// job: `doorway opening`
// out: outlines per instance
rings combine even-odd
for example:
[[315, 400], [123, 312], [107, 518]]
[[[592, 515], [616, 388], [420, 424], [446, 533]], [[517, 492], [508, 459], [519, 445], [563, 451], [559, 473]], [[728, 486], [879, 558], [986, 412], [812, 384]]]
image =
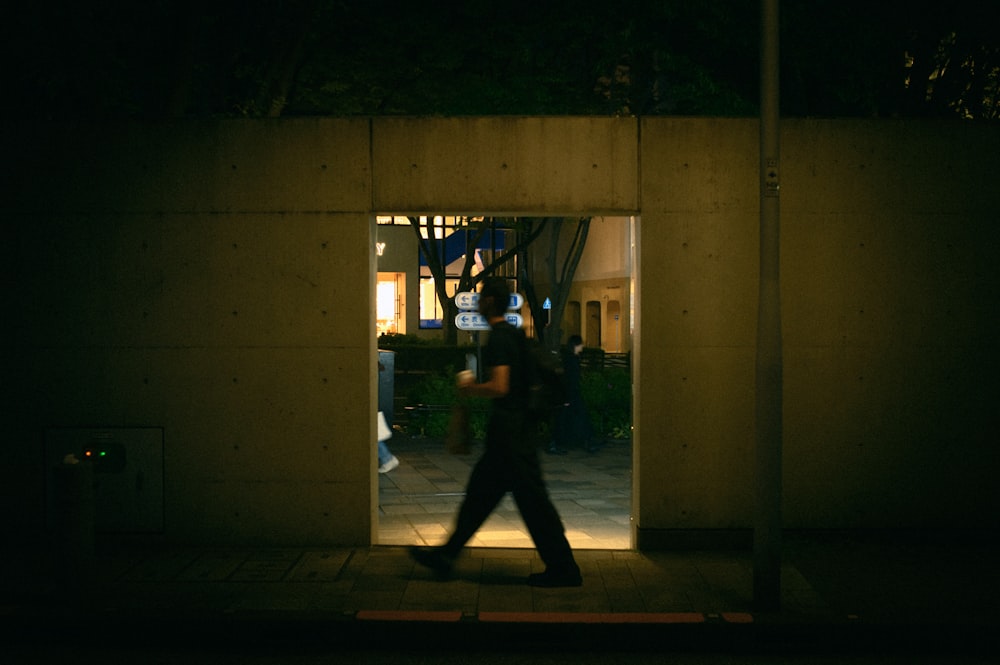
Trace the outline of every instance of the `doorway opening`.
[[[565, 525], [568, 540], [575, 549], [632, 549], [632, 489], [633, 455], [631, 433], [631, 336], [635, 221], [631, 218], [595, 218], [562, 314], [562, 344], [573, 334], [584, 338], [584, 373], [616, 372], [614, 381], [594, 381], [598, 384], [613, 384], [627, 395], [619, 395], [626, 424], [608, 422], [608, 408], [588, 407], [595, 426], [595, 444], [570, 447], [562, 454], [540, 451], [547, 487]], [[479, 441], [468, 456], [448, 454], [440, 433], [429, 433], [411, 425], [417, 397], [409, 393], [434, 372], [405, 370], [406, 362], [397, 365], [394, 383], [396, 409], [392, 437], [388, 443], [400, 466], [378, 476], [378, 504], [373, 511], [377, 520], [377, 543], [385, 545], [436, 545], [442, 543], [451, 531], [472, 468], [483, 450]], [[473, 547], [535, 548], [509, 494], [468, 544]], [[395, 291], [381, 283], [390, 281], [379, 262], [378, 325], [384, 320], [382, 299], [404, 290], [409, 276], [420, 282], [419, 248], [412, 229], [405, 229], [413, 248], [405, 250], [409, 266], [393, 265]], [[422, 338], [420, 344], [434, 345], [434, 332], [421, 323], [412, 331]], [[394, 229], [380, 220], [379, 238], [391, 237]], [[414, 314], [427, 310], [427, 303], [412, 303]], [[459, 341], [469, 343], [476, 337], [471, 333]], [[414, 289], [421, 299], [425, 290]], [[398, 332], [407, 330], [403, 321]], [[444, 405], [423, 404], [428, 408]]]

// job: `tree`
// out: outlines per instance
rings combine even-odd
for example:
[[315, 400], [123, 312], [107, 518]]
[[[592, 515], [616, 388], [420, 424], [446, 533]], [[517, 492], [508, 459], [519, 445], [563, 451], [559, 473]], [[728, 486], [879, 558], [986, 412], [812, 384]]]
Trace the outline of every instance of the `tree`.
[[[172, 1], [66, 3], [58, 2], [13, 4], [4, 17], [9, 34], [3, 39], [7, 108], [22, 118], [149, 118], [186, 116], [367, 115], [641, 115], [754, 116], [758, 108], [758, 3], [741, 0], [632, 0], [624, 4], [582, 0], [572, 2], [464, 2], [429, 11], [419, 3], [377, 0], [361, 3], [338, 0]], [[782, 10], [782, 112], [788, 116], [924, 116], [999, 119], [1000, 35], [994, 28], [998, 0], [918, 6], [903, 0], [811, 0], [807, 3], [784, 3]]]
[[941, 4], [923, 9], [903, 0], [872, 3], [861, 0], [813, 0], [808, 3], [784, 3], [782, 10], [782, 112], [789, 115], [928, 117], [954, 117], [985, 120], [1000, 120], [1000, 33], [995, 28], [998, 2]]
[[[545, 347], [551, 350], [557, 349], [562, 339], [562, 321], [574, 276], [586, 244], [591, 218], [587, 217], [574, 220], [567, 218], [558, 217], [528, 221], [529, 225], [548, 231], [544, 262], [546, 280], [549, 288], [551, 308], [547, 312], [539, 303], [535, 283], [533, 264], [530, 260], [528, 247], [524, 248], [519, 263], [522, 288], [533, 318], [533, 323], [539, 339]], [[572, 226], [572, 236], [567, 247], [562, 244], [562, 232]]]
[[[460, 218], [458, 226], [467, 229], [465, 259], [459, 279], [458, 292], [474, 291], [481, 280], [498, 272], [511, 261], [516, 260], [519, 286], [524, 293], [538, 339], [550, 349], [556, 349], [561, 341], [561, 324], [573, 279], [586, 244], [591, 217], [574, 219], [559, 217], [533, 218], [490, 218], [479, 219]], [[442, 253], [440, 243], [433, 242], [436, 227], [430, 217], [408, 217], [417, 239], [419, 250], [427, 263], [435, 284], [435, 293], [441, 307], [443, 336], [446, 344], [457, 344], [457, 329], [454, 322], [457, 312], [452, 295], [447, 292], [446, 258]], [[513, 246], [483, 265], [474, 276], [471, 269], [476, 265], [475, 250], [485, 232], [504, 228], [514, 232], [516, 239]], [[544, 281], [547, 285], [551, 309], [547, 311], [541, 305], [537, 294], [534, 264], [531, 259], [531, 250], [539, 245], [539, 238], [544, 238]], [[563, 231], [572, 231], [568, 244], [564, 242]]]
[[[535, 228], [516, 218], [491, 218], [477, 219], [461, 218], [459, 225], [472, 231], [466, 237], [465, 261], [459, 278], [458, 291], [463, 292], [474, 291], [479, 283], [488, 276], [496, 273], [504, 266], [515, 259], [524, 249], [537, 239], [544, 229], [544, 224]], [[446, 259], [442, 253], [440, 244], [433, 241], [436, 228], [431, 217], [408, 217], [416, 236], [420, 253], [424, 256], [434, 281], [436, 296], [442, 310], [442, 326], [445, 344], [457, 344], [457, 329], [454, 321], [458, 311], [451, 294], [447, 293]], [[475, 250], [484, 234], [498, 228], [504, 228], [525, 231], [519, 234], [515, 246], [505, 251], [498, 257], [492, 257], [491, 261], [483, 264], [482, 269], [475, 275], [471, 274], [475, 263]]]

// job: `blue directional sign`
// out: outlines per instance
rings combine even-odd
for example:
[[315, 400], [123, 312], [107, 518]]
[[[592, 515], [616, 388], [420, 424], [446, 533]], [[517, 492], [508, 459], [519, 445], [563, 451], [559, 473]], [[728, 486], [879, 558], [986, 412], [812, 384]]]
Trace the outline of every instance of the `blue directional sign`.
[[[483, 331], [491, 329], [486, 317], [476, 312], [471, 312], [465, 311], [458, 314], [455, 319], [456, 326], [459, 330], [470, 331]], [[509, 312], [506, 315], [507, 322], [512, 326], [519, 328], [523, 326], [523, 318], [520, 314]]]
[[454, 301], [459, 310], [476, 310], [478, 306], [478, 293], [472, 292], [458, 292], [454, 297]]
[[[455, 303], [459, 310], [466, 311], [475, 311], [478, 307], [479, 294], [476, 292], [459, 292], [454, 297]], [[518, 310], [523, 306], [524, 298], [518, 293], [511, 293], [508, 309], [513, 310]]]
[[489, 330], [490, 328], [486, 318], [479, 313], [465, 311], [467, 312], [461, 312], [456, 316], [455, 321], [456, 326], [459, 330], [472, 331]]

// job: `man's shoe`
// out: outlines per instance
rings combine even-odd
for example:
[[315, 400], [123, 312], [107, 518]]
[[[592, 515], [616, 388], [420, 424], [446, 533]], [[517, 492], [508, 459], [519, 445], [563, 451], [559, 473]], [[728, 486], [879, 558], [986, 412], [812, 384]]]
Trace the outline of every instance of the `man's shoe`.
[[386, 473], [393, 470], [399, 466], [399, 462], [398, 458], [393, 455], [387, 462], [379, 467], [378, 471], [381, 475], [381, 473]]
[[567, 451], [553, 444], [546, 449], [547, 453], [557, 455], [563, 455], [567, 454]]
[[541, 573], [534, 573], [529, 575], [527, 583], [531, 586], [546, 588], [569, 587], [577, 587], [582, 586], [582, 577], [578, 568], [556, 571], [548, 569]]
[[409, 550], [411, 558], [418, 563], [428, 568], [439, 576], [446, 576], [450, 574], [453, 566], [453, 559], [442, 552], [441, 548], [411, 546]]

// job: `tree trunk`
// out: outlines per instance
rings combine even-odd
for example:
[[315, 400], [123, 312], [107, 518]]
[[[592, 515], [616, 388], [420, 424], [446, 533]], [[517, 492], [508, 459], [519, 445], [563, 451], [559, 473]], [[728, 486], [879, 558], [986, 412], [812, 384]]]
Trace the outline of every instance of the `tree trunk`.
[[549, 299], [551, 306], [547, 313], [539, 304], [534, 284], [535, 280], [531, 274], [531, 265], [526, 255], [522, 264], [522, 283], [539, 339], [546, 348], [552, 350], [558, 349], [562, 339], [562, 331], [561, 324], [574, 276], [586, 244], [591, 218], [578, 218], [570, 246], [564, 257], [560, 259], [559, 245], [566, 218], [547, 218], [541, 221], [542, 227], [538, 230], [549, 229], [546, 261], [546, 274], [550, 291]]

